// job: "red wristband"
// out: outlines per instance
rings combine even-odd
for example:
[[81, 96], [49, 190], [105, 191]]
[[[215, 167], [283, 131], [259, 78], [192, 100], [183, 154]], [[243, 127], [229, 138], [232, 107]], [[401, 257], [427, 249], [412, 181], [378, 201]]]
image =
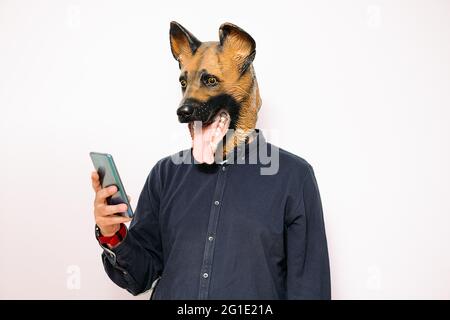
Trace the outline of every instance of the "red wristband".
[[100, 233], [97, 238], [100, 243], [100, 244], [105, 245], [107, 244], [112, 247], [116, 246], [118, 244], [125, 238], [127, 231], [125, 224], [121, 223], [120, 228], [114, 235], [110, 236], [104, 236]]

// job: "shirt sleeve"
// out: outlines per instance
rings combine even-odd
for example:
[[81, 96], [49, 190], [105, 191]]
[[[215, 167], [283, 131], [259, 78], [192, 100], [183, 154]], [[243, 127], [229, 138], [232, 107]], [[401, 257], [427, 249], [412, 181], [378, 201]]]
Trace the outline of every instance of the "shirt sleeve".
[[322, 299], [326, 300], [331, 299], [330, 278], [329, 260], [323, 215], [321, 200], [313, 169], [309, 166], [309, 170], [304, 180], [300, 197], [300, 201], [295, 209], [288, 212], [288, 223], [286, 227], [287, 281], [287, 299]]
[[111, 280], [119, 286], [127, 290], [134, 295], [144, 292], [151, 288], [152, 283], [162, 274], [163, 265], [161, 239], [159, 229], [158, 211], [159, 206], [160, 180], [157, 166], [155, 166], [148, 177], [139, 198], [134, 217], [124, 239], [118, 245], [111, 249], [102, 246], [104, 250], [102, 257], [105, 270]]

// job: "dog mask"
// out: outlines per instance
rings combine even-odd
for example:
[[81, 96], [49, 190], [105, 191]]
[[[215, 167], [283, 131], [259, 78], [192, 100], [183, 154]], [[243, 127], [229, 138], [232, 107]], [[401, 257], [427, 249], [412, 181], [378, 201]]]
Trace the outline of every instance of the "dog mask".
[[201, 42], [181, 25], [175, 22], [171, 22], [170, 29], [170, 43], [173, 56], [178, 61], [181, 72], [179, 80], [183, 96], [177, 112], [178, 118], [181, 123], [187, 123], [192, 139], [193, 156], [197, 162], [212, 164], [215, 160], [215, 153], [219, 144], [227, 137], [222, 150], [222, 158], [236, 146], [245, 142], [248, 135], [254, 130], [261, 103], [257, 81], [252, 63], [255, 56], [255, 42], [249, 34], [240, 28], [230, 23], [223, 23], [219, 29], [219, 42]]

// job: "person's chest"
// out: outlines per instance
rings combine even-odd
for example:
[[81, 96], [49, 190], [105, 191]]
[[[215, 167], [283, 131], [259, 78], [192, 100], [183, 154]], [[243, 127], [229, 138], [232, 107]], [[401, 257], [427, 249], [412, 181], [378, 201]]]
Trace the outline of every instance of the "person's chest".
[[286, 196], [282, 177], [261, 175], [259, 165], [233, 165], [229, 166], [218, 166], [216, 170], [205, 171], [199, 170], [193, 166], [187, 166], [174, 172], [164, 181], [163, 190], [161, 194], [159, 218], [161, 235], [167, 254], [175, 246], [178, 252], [186, 250], [192, 252], [202, 253], [209, 239], [220, 242], [219, 246], [225, 246], [230, 249], [237, 250], [244, 250], [246, 245], [259, 245], [265, 242], [282, 241], [284, 229], [284, 211], [286, 204]]

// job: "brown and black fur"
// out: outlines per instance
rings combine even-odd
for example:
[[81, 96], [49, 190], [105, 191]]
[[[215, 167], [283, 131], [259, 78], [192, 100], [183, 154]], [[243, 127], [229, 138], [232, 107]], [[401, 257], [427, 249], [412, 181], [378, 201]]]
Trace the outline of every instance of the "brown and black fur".
[[[261, 105], [261, 100], [254, 69], [252, 64], [256, 51], [256, 44], [252, 37], [242, 29], [230, 23], [224, 23], [219, 27], [219, 42], [201, 42], [187, 30], [176, 22], [171, 22], [170, 29], [170, 43], [173, 56], [178, 61], [181, 73], [180, 81], [186, 88], [182, 88], [183, 96], [177, 112], [180, 122], [187, 123], [194, 121], [201, 121], [205, 124], [209, 124], [220, 109], [223, 108], [227, 110], [231, 118], [230, 128], [235, 130], [233, 135], [224, 148], [224, 154], [237, 145], [244, 142], [247, 136], [252, 132], [256, 125], [257, 115]], [[215, 77], [219, 81], [214, 85], [209, 85], [207, 80], [211, 77]]]

